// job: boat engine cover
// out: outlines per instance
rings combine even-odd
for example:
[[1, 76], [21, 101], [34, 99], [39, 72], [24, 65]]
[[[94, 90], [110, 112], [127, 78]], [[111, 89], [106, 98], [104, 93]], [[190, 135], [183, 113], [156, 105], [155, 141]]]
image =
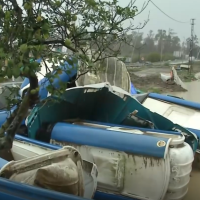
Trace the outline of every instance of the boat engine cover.
[[27, 184], [55, 191], [74, 195], [83, 197], [84, 195], [83, 173], [82, 166], [82, 160], [80, 154], [73, 148], [67, 148], [69, 149], [64, 148], [60, 150], [54, 151], [49, 153], [19, 161], [12, 161], [5, 165], [2, 169], [0, 173], [1, 177], [9, 178], [10, 180]]

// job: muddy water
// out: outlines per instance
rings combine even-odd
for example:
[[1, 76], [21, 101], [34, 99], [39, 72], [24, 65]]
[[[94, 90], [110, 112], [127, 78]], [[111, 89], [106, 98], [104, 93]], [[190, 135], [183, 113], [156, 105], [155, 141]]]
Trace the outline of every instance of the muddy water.
[[186, 83], [183, 84], [185, 85], [187, 90], [189, 91], [186, 92], [172, 92], [169, 94], [176, 96], [181, 97], [187, 100], [192, 101], [199, 103], [200, 103], [200, 80], [197, 81]]
[[[188, 83], [185, 83], [185, 85], [188, 91], [186, 92], [172, 92], [171, 95], [172, 95], [184, 98], [184, 99], [192, 101], [199, 103], [200, 103], [200, 80], [197, 81]], [[191, 180], [189, 186], [189, 190], [184, 200], [199, 200], [200, 198], [200, 169], [196, 169], [194, 166], [191, 176]]]

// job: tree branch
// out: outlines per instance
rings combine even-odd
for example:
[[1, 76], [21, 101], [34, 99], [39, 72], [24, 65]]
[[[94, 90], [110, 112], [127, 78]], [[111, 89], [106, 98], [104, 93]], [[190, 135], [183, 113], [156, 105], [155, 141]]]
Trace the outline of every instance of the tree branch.
[[64, 42], [63, 40], [47, 40], [45, 41], [31, 42], [28, 43], [31, 45], [47, 45], [56, 44], [60, 44], [64, 46], [74, 52], [78, 52], [79, 51], [74, 48], [70, 46], [67, 46]]
[[[38, 89], [38, 80], [36, 75], [29, 77], [30, 85], [30, 87], [28, 91], [18, 109], [14, 112], [13, 111], [13, 116], [11, 113], [11, 117], [12, 121], [6, 131], [6, 135], [2, 138], [0, 138], [0, 150], [5, 149], [11, 149], [13, 143], [14, 137], [22, 122], [27, 115], [28, 113], [29, 107], [34, 105], [37, 102], [38, 98], [38, 92], [37, 92], [34, 94], [31, 93], [31, 91], [36, 89], [37, 87]], [[3, 131], [2, 129], [1, 133]], [[14, 120], [13, 118], [14, 116]]]
[[1, 127], [0, 132], [0, 139], [2, 136], [3, 138], [6, 130], [10, 125], [14, 119], [17, 114], [19, 110], [19, 106], [18, 105], [17, 109], [14, 110], [7, 119]]

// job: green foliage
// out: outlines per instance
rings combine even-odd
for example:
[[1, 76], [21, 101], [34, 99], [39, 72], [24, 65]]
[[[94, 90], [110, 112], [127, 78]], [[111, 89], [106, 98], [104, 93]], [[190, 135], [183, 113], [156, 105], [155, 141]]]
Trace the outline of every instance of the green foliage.
[[164, 61], [174, 60], [176, 58], [172, 55], [174, 54], [164, 54], [162, 58], [163, 62]]
[[171, 64], [169, 62], [165, 62], [164, 65], [165, 66], [169, 66]]
[[148, 55], [147, 54], [147, 59], [145, 59], [151, 62], [159, 62], [160, 60], [160, 54], [158, 53], [152, 53]]
[[[173, 57], [172, 55], [174, 51], [180, 51], [181, 46], [182, 44], [182, 47], [183, 51], [188, 52], [190, 47], [188, 41], [181, 44], [180, 39], [172, 29], [168, 30], [170, 31], [162, 30], [158, 30], [155, 34], [151, 29], [145, 38], [144, 34], [140, 32], [134, 31], [133, 32], [126, 35], [126, 41], [121, 43], [121, 56], [132, 56], [133, 54], [133, 50], [135, 55], [142, 54], [150, 54], [155, 52], [160, 53], [162, 48], [163, 50], [163, 54], [165, 54], [169, 56], [168, 60], [172, 59]], [[197, 36], [194, 36], [195, 45], [194, 48], [195, 55], [197, 55], [199, 47], [198, 46], [198, 40]], [[135, 61], [139, 59], [133, 59]], [[133, 44], [131, 45], [128, 44]]]
[[[155, 53], [151, 53], [145, 56], [146, 60], [150, 61], [151, 62], [160, 62], [161, 57], [160, 53], [159, 53], [153, 52]], [[163, 54], [162, 57], [162, 61], [167, 61], [175, 59], [173, 58], [175, 57], [171, 54]]]
[[[126, 36], [129, 31], [134, 30], [134, 25], [123, 26], [125, 21], [134, 19], [137, 9], [132, 1], [125, 7], [120, 7], [117, 0], [106, 1], [94, 0], [78, 0], [74, 1], [62, 0], [46, 0], [42, 1], [36, 0], [29, 0], [24, 3], [22, 7], [16, 3], [18, 2], [14, 0], [7, 3], [0, 1], [0, 27], [1, 31], [0, 50], [0, 79], [6, 76], [9, 78], [15, 77], [16, 78], [20, 76], [29, 78], [34, 77], [37, 72], [40, 71], [42, 65], [36, 62], [36, 59], [43, 57], [43, 64], [47, 70], [46, 76], [51, 84], [48, 88], [49, 92], [53, 94], [61, 94], [66, 88], [66, 84], [60, 83], [60, 89], [55, 89], [52, 84], [54, 79], [60, 74], [64, 72], [70, 74], [70, 69], [60, 69], [60, 65], [64, 65], [64, 61], [67, 61], [74, 69], [79, 61], [81, 64], [78, 69], [82, 74], [92, 70], [95, 71], [101, 70], [94, 64], [109, 56], [117, 56], [120, 50], [112, 47], [113, 44], [118, 44], [127, 40]], [[71, 58], [61, 53], [56, 53], [51, 49], [55, 45], [59, 45], [67, 47], [71, 52]], [[39, 91], [36, 88], [29, 92], [33, 95]], [[52, 74], [49, 69], [50, 64], [56, 73]]]

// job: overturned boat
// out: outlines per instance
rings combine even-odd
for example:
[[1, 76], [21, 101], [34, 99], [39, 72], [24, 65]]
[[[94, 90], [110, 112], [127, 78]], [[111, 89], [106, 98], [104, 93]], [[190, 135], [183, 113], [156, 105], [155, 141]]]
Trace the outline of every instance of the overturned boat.
[[[119, 88], [106, 83], [97, 84], [67, 89], [63, 96], [59, 97], [50, 96], [34, 108], [31, 112], [26, 121], [28, 132], [28, 137], [34, 139], [62, 146], [66, 145], [70, 145], [78, 149], [82, 157], [87, 160], [96, 164], [99, 172], [97, 188], [95, 199], [128, 198], [141, 200], [144, 199], [156, 200], [163, 199], [167, 200], [182, 199], [187, 192], [194, 156], [198, 143], [196, 135], [184, 128], [172, 122], [158, 114], [150, 111], [143, 106], [127, 92]], [[155, 184], [148, 184], [153, 181]]]

